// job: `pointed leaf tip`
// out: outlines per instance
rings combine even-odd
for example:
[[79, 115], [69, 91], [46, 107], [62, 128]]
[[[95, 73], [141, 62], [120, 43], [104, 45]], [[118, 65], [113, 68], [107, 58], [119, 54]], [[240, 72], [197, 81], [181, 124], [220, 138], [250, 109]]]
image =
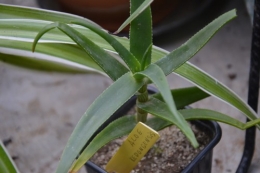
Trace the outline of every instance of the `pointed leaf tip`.
[[114, 32], [114, 34], [118, 34], [120, 32], [129, 24], [141, 13], [148, 7], [149, 7], [149, 5], [155, 0], [145, 0], [135, 11], [135, 12], [131, 14], [133, 15], [130, 15], [128, 19], [120, 26], [118, 30]]

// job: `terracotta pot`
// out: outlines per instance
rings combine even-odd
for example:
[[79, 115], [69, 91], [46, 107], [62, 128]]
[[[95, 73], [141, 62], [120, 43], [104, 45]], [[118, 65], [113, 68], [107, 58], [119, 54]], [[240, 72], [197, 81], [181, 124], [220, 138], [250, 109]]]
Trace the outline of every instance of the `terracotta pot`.
[[[71, 13], [86, 17], [94, 21], [106, 29], [110, 31], [115, 31], [124, 21], [129, 15], [129, 0], [72, 0], [74, 1], [68, 0], [58, 0], [59, 3], [62, 10]], [[172, 12], [177, 6], [179, 0], [155, 0], [152, 4], [153, 21], [155, 25], [156, 24]]]

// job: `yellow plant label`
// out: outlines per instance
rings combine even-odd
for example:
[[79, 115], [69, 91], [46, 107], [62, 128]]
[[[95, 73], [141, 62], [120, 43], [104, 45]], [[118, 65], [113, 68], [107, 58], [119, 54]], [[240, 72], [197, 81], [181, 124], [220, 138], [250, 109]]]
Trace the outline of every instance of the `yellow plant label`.
[[132, 131], [119, 149], [116, 153], [111, 159], [106, 166], [106, 171], [112, 173], [110, 172], [121, 173], [129, 173], [138, 163], [153, 145], [157, 140], [159, 138], [159, 134], [148, 126], [140, 122], [139, 122]]

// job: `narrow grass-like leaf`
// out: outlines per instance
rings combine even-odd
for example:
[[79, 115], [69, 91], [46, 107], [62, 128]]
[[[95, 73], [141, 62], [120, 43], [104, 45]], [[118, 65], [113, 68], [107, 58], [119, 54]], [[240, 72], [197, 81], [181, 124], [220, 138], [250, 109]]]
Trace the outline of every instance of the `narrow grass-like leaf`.
[[[42, 28], [48, 24], [53, 23], [54, 22], [37, 20], [27, 19], [0, 19], [0, 38], [12, 40], [18, 40], [26, 42], [33, 42], [35, 37]], [[91, 40], [104, 49], [114, 52], [116, 51], [101, 37], [89, 29], [76, 25], [71, 25], [71, 26], [83, 35], [85, 35]], [[75, 42], [66, 35], [58, 30], [59, 29], [55, 29], [50, 31], [43, 36], [39, 42], [43, 43], [43, 42], [47, 43], [51, 42], [51, 43], [55, 42], [56, 43], [63, 43], [76, 44]], [[125, 37], [119, 37], [112, 35], [115, 39], [119, 41], [122, 45], [128, 49], [129, 45], [129, 40]]]
[[[4, 54], [8, 54], [11, 56], [2, 56], [1, 58], [2, 60], [15, 65], [27, 67], [35, 69], [38, 67], [40, 68], [37, 70], [48, 69], [51, 71], [55, 70], [60, 71], [64, 71], [60, 68], [56, 68], [58, 63], [62, 66], [68, 68], [65, 66], [71, 66], [70, 69], [75, 72], [85, 72], [89, 71], [104, 73], [101, 68], [97, 65], [87, 53], [76, 45], [69, 44], [53, 43], [38, 43], [37, 49], [35, 53], [32, 53], [31, 50], [32, 43], [15, 40], [4, 39], [0, 39], [0, 51]], [[10, 58], [12, 55], [18, 58]], [[17, 57], [23, 57], [26, 59], [20, 59]], [[66, 72], [65, 68], [61, 68], [65, 70]]]
[[[152, 26], [151, 11], [150, 7], [148, 7], [131, 22], [130, 29], [130, 51], [138, 60], [141, 63], [143, 57], [147, 49], [152, 43]], [[131, 0], [130, 9], [131, 15], [133, 14], [144, 1], [145, 0]], [[148, 52], [146, 56], [147, 56], [147, 64], [150, 64], [151, 60], [151, 52]]]
[[233, 126], [242, 130], [244, 130], [253, 126], [260, 123], [260, 119], [253, 120], [249, 122], [245, 123], [243, 123], [234, 118], [231, 117], [227, 115], [223, 114], [219, 112], [214, 111], [205, 109], [186, 109], [178, 111], [184, 116], [184, 118], [187, 120], [212, 120], [224, 123]]
[[119, 28], [115, 33], [116, 34], [120, 32], [137, 17], [141, 13], [148, 7], [150, 6], [150, 4], [154, 1], [152, 0], [146, 0], [133, 12], [132, 13], [126, 21], [125, 19], [125, 21]]
[[[184, 110], [179, 110], [179, 111], [184, 118], [184, 119], [189, 120], [212, 120], [217, 121], [231, 125], [242, 130], [244, 130], [257, 124], [260, 123], [260, 119], [258, 119], [245, 123], [243, 123], [227, 115], [215, 111], [204, 109], [182, 109]], [[150, 113], [155, 116], [164, 120], [167, 121], [171, 118], [170, 113], [171, 113], [167, 108], [167, 104], [155, 98], [151, 98], [148, 102], [138, 104], [138, 107]], [[166, 126], [168, 126], [168, 124], [166, 123], [160, 122]]]
[[213, 36], [218, 30], [228, 22], [234, 18], [236, 17], [236, 12], [237, 11], [233, 10], [222, 15], [213, 21], [197, 33], [181, 46], [155, 63], [164, 71], [165, 75], [167, 75], [179, 67], [187, 61], [197, 53]]
[[178, 126], [183, 132], [191, 142], [194, 147], [196, 147], [199, 145], [198, 144], [194, 135], [194, 134], [189, 126], [185, 120], [177, 110], [174, 102], [168, 85], [167, 80], [163, 72], [157, 65], [153, 64], [151, 64], [148, 68], [143, 71], [136, 73], [135, 76], [141, 75], [146, 77], [148, 78], [156, 85], [164, 100], [167, 105], [167, 109], [169, 109], [171, 113], [169, 116], [172, 118], [168, 119], [170, 121]]
[[71, 27], [63, 23], [57, 22], [55, 22], [44, 27], [37, 35], [33, 44], [33, 51], [39, 39], [47, 32], [52, 29], [57, 28], [59, 29], [67, 35], [72, 39], [82, 48], [88, 53], [90, 57], [92, 57], [94, 61], [98, 64], [111, 79], [115, 81], [116, 80], [124, 74], [128, 72], [128, 69], [112, 56], [106, 52], [105, 51], [90, 40], [77, 31]]
[[82, 117], [77, 125], [74, 130], [63, 152], [60, 162], [58, 166], [57, 173], [67, 173], [69, 169], [79, 153], [90, 138], [99, 127], [121, 106], [132, 96], [140, 89], [144, 82], [140, 81], [136, 81], [130, 73], [127, 73], [121, 77], [116, 81], [101, 94], [91, 105], [86, 112]]
[[111, 123], [94, 138], [84, 150], [77, 159], [74, 163], [70, 171], [70, 173], [74, 173], [78, 171], [97, 151], [106, 144], [111, 141], [118, 138], [128, 134], [132, 131], [136, 124], [135, 116], [125, 116], [123, 117], [118, 119]]
[[[184, 108], [184, 107], [189, 105], [193, 103], [208, 97], [210, 95], [200, 89], [196, 87], [189, 87], [185, 88], [175, 89], [171, 90], [171, 94], [174, 99], [177, 110], [178, 109]], [[164, 101], [162, 95], [159, 93], [157, 93], [151, 96], [162, 101]]]
[[[51, 21], [46, 21], [30, 19], [18, 19], [14, 18], [16, 19], [0, 19], [0, 38], [2, 38], [14, 40], [18, 40], [22, 41], [33, 42], [34, 39], [38, 33], [38, 32], [42, 30], [42, 28], [49, 24], [54, 23]], [[62, 32], [61, 33], [59, 29], [54, 29], [47, 33], [41, 38], [40, 42], [60, 42], [65, 43], [76, 44], [75, 42]], [[86, 28], [76, 25], [69, 25], [84, 35], [87, 35], [89, 39], [93, 40], [97, 43], [102, 45], [102, 47], [106, 47], [107, 45], [111, 50], [111, 46], [106, 43], [107, 44], [103, 44], [105, 43], [104, 39], [99, 36], [92, 31]]]
[[34, 40], [32, 47], [32, 51], [34, 52], [37, 44], [40, 39], [44, 34], [53, 29], [58, 28], [59, 24], [58, 22], [54, 22], [56, 23], [52, 23], [45, 26], [37, 35]]
[[16, 6], [14, 5], [0, 4], [0, 19], [35, 19], [48, 21], [52, 21], [54, 22], [58, 21], [63, 22], [67, 22], [72, 20], [76, 20], [85, 21], [92, 23], [94, 25], [98, 26], [97, 24], [92, 21], [82, 17], [75, 15], [67, 13], [60, 12], [42, 9], [29, 7]]
[[0, 172], [3, 173], [19, 173], [19, 172], [15, 164], [12, 159], [8, 153], [8, 152], [2, 142], [0, 140]]
[[128, 50], [118, 41], [114, 37], [103, 30], [101, 30], [90, 23], [87, 22], [73, 21], [71, 23], [83, 26], [91, 30], [100, 36], [108, 42], [116, 51], [119, 55], [124, 61], [132, 72], [134, 73], [138, 71], [140, 71], [140, 64], [139, 62], [129, 50]]
[[20, 56], [11, 55], [7, 54], [0, 53], [0, 61], [13, 65], [26, 68], [27, 69], [29, 69], [39, 71], [52, 72], [71, 73], [85, 73], [89, 71], [86, 69], [81, 69], [77, 67], [74, 67], [70, 65], [65, 65], [57, 62], [53, 62], [41, 59], [31, 58]]

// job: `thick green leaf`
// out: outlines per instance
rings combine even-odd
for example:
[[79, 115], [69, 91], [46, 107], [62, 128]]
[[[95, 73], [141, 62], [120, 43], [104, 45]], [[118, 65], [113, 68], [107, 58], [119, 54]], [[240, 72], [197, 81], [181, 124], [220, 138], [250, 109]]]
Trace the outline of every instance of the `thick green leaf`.
[[174, 124], [161, 118], [155, 117], [151, 117], [153, 118], [149, 118], [145, 124], [152, 128], [153, 129], [157, 131], [163, 130], [165, 128]]
[[[196, 147], [199, 145], [198, 144], [194, 135], [194, 134], [189, 126], [185, 120], [177, 110], [174, 102], [168, 85], [167, 80], [163, 72], [157, 65], [153, 64], [152, 64], [148, 66], [148, 68], [143, 71], [136, 73], [135, 76], [141, 75], [146, 77], [148, 78], [156, 85], [164, 100], [167, 105], [167, 110], [170, 110], [171, 114], [169, 114], [170, 118], [167, 120], [173, 123], [180, 128], [187, 137], [191, 142], [194, 147]], [[137, 106], [139, 104], [138, 102]]]
[[146, 50], [142, 59], [141, 64], [141, 70], [144, 70], [149, 64], [150, 66], [151, 53], [152, 47], [152, 43]]
[[[171, 90], [171, 94], [174, 99], [177, 110], [178, 109], [184, 108], [184, 107], [189, 105], [193, 103], [208, 97], [209, 96], [211, 96], [200, 89], [196, 87], [189, 87], [185, 88], [175, 89]], [[163, 98], [161, 94], [159, 93], [155, 94], [151, 96], [153, 97], [162, 101], [163, 101]]]
[[[157, 117], [170, 122], [171, 123], [176, 125], [185, 135], [190, 141], [193, 146], [197, 148], [198, 144], [194, 135], [189, 126], [182, 115], [177, 111], [178, 113], [173, 116], [172, 112], [169, 109], [168, 105], [165, 103], [155, 98], [151, 97], [148, 102], [142, 103], [138, 103], [137, 106], [143, 110], [148, 112]], [[187, 132], [186, 129], [191, 130]], [[182, 122], [179, 121], [180, 118]], [[186, 123], [182, 123], [183, 121]], [[153, 108], [153, 109], [151, 108], [152, 106]], [[159, 104], [162, 103], [164, 104]], [[189, 136], [192, 135], [191, 137]], [[195, 139], [195, 144], [194, 142]]]
[[138, 16], [148, 7], [150, 6], [150, 4], [154, 1], [152, 0], [146, 0], [133, 12], [132, 13], [126, 21], [125, 19], [125, 21], [119, 28], [115, 33], [116, 34], [120, 32]]
[[[254, 119], [256, 114], [249, 108], [248, 108], [242, 100], [232, 93], [226, 91], [222, 91], [227, 89], [226, 88], [225, 86], [223, 90], [223, 84], [221, 87], [217, 86], [217, 87], [220, 91], [222, 94], [214, 93], [216, 97], [218, 97], [236, 107], [243, 112], [247, 114], [252, 119]], [[0, 11], [1, 13], [1, 17], [5, 18], [6, 15], [13, 18], [21, 17], [22, 18], [31, 18], [42, 17], [46, 16], [41, 14], [47, 12], [39, 12], [40, 15], [35, 15], [34, 17], [34, 12], [38, 13], [36, 9], [32, 9], [33, 13], [29, 10], [25, 8], [13, 7], [1, 5], [2, 6], [3, 6]], [[185, 68], [179, 68], [176, 72], [183, 76], [194, 83], [199, 86], [202, 85], [199, 83], [203, 83], [204, 79], [213, 79], [207, 75], [206, 75], [199, 70], [199, 69], [194, 67], [190, 64], [185, 64]], [[156, 47], [154, 47], [153, 54], [153, 61], [157, 61], [160, 57], [164, 56], [169, 53], [165, 51]], [[0, 34], [2, 35], [9, 32], [10, 30], [10, 34], [14, 34], [13, 33], [11, 29], [19, 28], [16, 32], [20, 31], [21, 26], [13, 27], [15, 23], [19, 23], [17, 21], [12, 21], [13, 19], [12, 20], [8, 22], [14, 22], [14, 24], [10, 24], [8, 29], [3, 28], [5, 29], [2, 31], [0, 31]], [[23, 30], [20, 34], [16, 33], [15, 34], [16, 38], [19, 39], [23, 32], [27, 29], [29, 34], [27, 34], [27, 37], [30, 36], [34, 37], [32, 33], [29, 29], [30, 29], [30, 26], [34, 26], [35, 21], [28, 21], [27, 28]], [[112, 50], [109, 46], [100, 40], [99, 37], [94, 37], [96, 38], [91, 40], [95, 40], [98, 44], [104, 48]], [[124, 38], [118, 38], [117, 37], [124, 46], [128, 46], [128, 40]], [[55, 17], [58, 13], [55, 13], [53, 17], [52, 15], [53, 14], [48, 12], [48, 17], [49, 17], [51, 21], [52, 19], [56, 20]], [[59, 17], [61, 22], [63, 20], [62, 15], [65, 15], [60, 13], [59, 12]], [[205, 89], [210, 93], [212, 89], [210, 88]], [[21, 21], [20, 23], [27, 22], [24, 20], [19, 20]], [[234, 104], [232, 100], [235, 100], [235, 102], [239, 102], [241, 103], [236, 103]], [[56, 37], [52, 37], [55, 41], [60, 39], [54, 39]], [[1, 24], [0, 30], [2, 29], [3, 24]], [[20, 11], [22, 11], [23, 15], [20, 14]], [[8, 10], [3, 10], [3, 8], [7, 9]], [[63, 37], [59, 38], [68, 39]], [[182, 73], [186, 71], [188, 72], [186, 73]], [[14, 13], [10, 15], [9, 14], [9, 13]], [[15, 10], [18, 8], [20, 10]], [[73, 19], [70, 20], [74, 20], [74, 17]], [[222, 84], [217, 83], [220, 85]], [[88, 34], [91, 35], [93, 34]], [[213, 81], [215, 80], [210, 80]]]
[[2, 142], [0, 140], [0, 172], [3, 173], [19, 173], [19, 171], [18, 171], [16, 166], [8, 153]]
[[138, 103], [137, 106], [142, 109], [152, 114], [153, 115], [163, 119], [167, 121], [169, 121], [174, 124], [177, 122], [169, 109], [167, 104], [163, 102], [158, 99], [151, 97], [147, 102], [143, 103]]
[[237, 11], [233, 10], [222, 15], [213, 21], [197, 33], [185, 43], [181, 46], [155, 63], [159, 66], [160, 66], [166, 75], [170, 74], [173, 71], [179, 67], [187, 61], [197, 53], [213, 36], [219, 29], [231, 20], [236, 17], [236, 12]]
[[[187, 62], [177, 69], [173, 71], [204, 90], [206, 92], [228, 103], [247, 115], [248, 119], [256, 119], [257, 115], [245, 102], [224, 85], [218, 82], [212, 77], [198, 68], [194, 67], [192, 64]], [[40, 10], [42, 9], [32, 9], [33, 13], [25, 8], [7, 6], [1, 5], [0, 15], [3, 19], [6, 16], [13, 19], [7, 20], [0, 20], [0, 37], [3, 36], [9, 39], [20, 39], [30, 41], [34, 38], [37, 31], [44, 25], [42, 22], [22, 19], [23, 20], [19, 20], [13, 18], [18, 18], [21, 10], [22, 14], [19, 18], [29, 18], [44, 17], [44, 15], [38, 15], [38, 14], [34, 16], [34, 11]], [[98, 36], [92, 32], [90, 32], [85, 29], [84, 31], [89, 32], [88, 36], [93, 36], [92, 40], [101, 47], [109, 50], [114, 51], [111, 46], [110, 46]], [[59, 41], [73, 43], [72, 41], [65, 36], [60, 34], [60, 32], [57, 32], [45, 39], [45, 41], [51, 42], [55, 41]], [[162, 57], [166, 56], [170, 52], [168, 52], [157, 47], [153, 46], [153, 62], [157, 61]], [[129, 41], [125, 38], [114, 37], [118, 40], [126, 47], [129, 47]], [[59, 13], [54, 13], [54, 17], [52, 12], [48, 13], [48, 17], [55, 20], [55, 15], [60, 14], [59, 19], [65, 14]], [[47, 13], [42, 11], [40, 12], [35, 12], [41, 14]], [[4, 41], [0, 42], [2, 44], [7, 43]], [[205, 86], [206, 82], [207, 80], [208, 86]], [[59, 20], [63, 22], [63, 19]], [[193, 41], [193, 38], [189, 39]]]
[[[141, 62], [145, 54], [147, 54], [147, 63], [145, 64], [149, 65], [151, 61], [151, 52], [146, 53], [147, 48], [151, 45], [152, 45], [152, 26], [151, 11], [150, 7], [148, 7], [137, 17], [131, 22], [130, 29], [130, 51], [138, 60], [141, 64]], [[131, 0], [130, 8], [131, 15], [133, 15], [133, 14], [144, 1], [145, 0]]]
[[100, 36], [108, 42], [116, 51], [119, 55], [124, 61], [132, 72], [134, 73], [135, 72], [140, 71], [140, 64], [139, 62], [129, 50], [128, 50], [118, 41], [113, 36], [102, 30], [101, 30], [98, 28], [87, 22], [76, 21], [72, 21], [71, 23], [83, 26], [91, 30]]
[[[236, 108], [246, 115], [250, 120], [254, 120], [257, 119], [257, 115], [248, 104], [247, 104], [237, 95], [231, 90], [216, 79], [212, 77], [206, 73], [197, 68], [191, 64], [187, 63], [175, 70], [175, 72], [196, 85], [206, 92], [213, 96], [214, 96]], [[260, 129], [260, 125], [256, 125], [259, 127]]]
[[[227, 102], [243, 112], [251, 119], [255, 119], [256, 115], [254, 111], [249, 107], [236, 95], [224, 86], [208, 75], [204, 72], [189, 63], [185, 63], [184, 65], [178, 68], [175, 72], [179, 74], [212, 95], [214, 95], [224, 101]], [[52, 12], [38, 12], [38, 9], [29, 10], [25, 8], [20, 8], [16, 11], [17, 7], [9, 7], [1, 5], [5, 9], [1, 8], [0, 11], [0, 18], [38, 18], [44, 18], [47, 20], [56, 20], [60, 21], [65, 22], [69, 21], [70, 19], [63, 18], [63, 14], [57, 13], [56, 12], [54, 16]], [[3, 26], [1, 23], [0, 31], [0, 35], [5, 35], [6, 33], [14, 37], [8, 39], [35, 38], [32, 31], [30, 35], [30, 27], [29, 23], [37, 29], [38, 25], [34, 26], [35, 21], [31, 21], [27, 23], [27, 29], [24, 27], [21, 31], [21, 27], [17, 25], [9, 25], [8, 29], [1, 27]], [[153, 47], [153, 62], [157, 61], [162, 57], [169, 53], [157, 47]], [[74, 43], [71, 40], [57, 32], [54, 36], [56, 37], [49, 37], [44, 41], [51, 41], [49, 42], [58, 41], [63, 41], [65, 40], [70, 43]], [[111, 47], [101, 39], [91, 32], [91, 34], [87, 36], [93, 36], [93, 41], [102, 47], [114, 51]], [[115, 37], [126, 47], [129, 47], [129, 43], [127, 39]], [[206, 81], [211, 85], [205, 86], [205, 81]], [[29, 31], [24, 35], [22, 34], [27, 30]], [[61, 15], [56, 18], [55, 17], [56, 14]], [[16, 29], [16, 32], [12, 32], [12, 29]], [[19, 20], [22, 22], [27, 20]], [[37, 14], [34, 13], [35, 10]], [[70, 20], [75, 20], [74, 18]], [[217, 83], [217, 85], [213, 84]]]
[[[182, 60], [178, 61], [179, 60], [174, 59], [174, 64], [177, 60], [178, 63], [169, 68], [167, 67], [169, 63], [167, 63], [170, 59], [170, 55], [168, 58], [168, 52], [158, 49], [157, 54], [154, 61], [158, 60], [156, 63], [158, 65], [162, 68], [165, 74], [169, 74], [172, 70], [189, 81], [190, 81], [203, 90], [211, 95], [216, 97], [229, 104], [233, 106], [245, 114], [249, 119], [253, 120], [257, 118], [257, 115], [243, 100], [227, 87], [219, 82], [214, 78], [209, 75], [198, 68], [189, 63], [188, 62], [179, 67], [183, 62]], [[228, 21], [236, 16], [235, 10], [226, 13], [221, 16], [212, 22], [207, 26], [200, 31], [191, 38], [182, 46], [176, 50], [169, 54], [173, 57], [178, 57], [179, 54], [184, 52], [185, 57], [181, 58], [188, 59], [196, 53], [212, 36], [216, 31]], [[165, 58], [159, 60], [159, 56], [166, 55]], [[260, 125], [257, 126], [260, 127]]]
[[128, 72], [128, 69], [112, 56], [106, 52], [105, 51], [90, 40], [77, 31], [71, 27], [65, 24], [59, 22], [55, 22], [44, 27], [37, 35], [33, 44], [33, 48], [32, 49], [34, 50], [36, 45], [38, 41], [41, 37], [43, 35], [50, 30], [56, 28], [60, 29], [63, 32], [76, 42], [78, 45], [88, 53], [90, 57], [92, 57], [94, 61], [98, 64], [111, 79], [115, 81], [116, 80], [124, 74]]
[[67, 173], [72, 164], [74, 160], [87, 142], [97, 129], [121, 106], [132, 96], [140, 89], [144, 82], [140, 81], [136, 81], [130, 73], [127, 73], [121, 77], [116, 81], [101, 94], [91, 105], [86, 112], [82, 117], [77, 125], [74, 130], [63, 152], [60, 162], [58, 166], [57, 173]]

